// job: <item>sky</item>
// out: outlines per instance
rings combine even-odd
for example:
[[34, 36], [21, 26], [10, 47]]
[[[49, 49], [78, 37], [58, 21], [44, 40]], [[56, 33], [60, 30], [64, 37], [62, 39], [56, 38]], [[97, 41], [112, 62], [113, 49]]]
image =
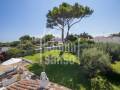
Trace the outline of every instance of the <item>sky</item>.
[[20, 39], [18, 38], [24, 35], [29, 35], [37, 37], [40, 37], [46, 34], [51, 33], [56, 36], [59, 37], [60, 37], [61, 33], [60, 31], [49, 29], [46, 28], [46, 15], [48, 12], [49, 9], [50, 11], [53, 7], [58, 6], [63, 2], [66, 2], [70, 4], [75, 4], [73, 3], [77, 2], [82, 5], [88, 6], [95, 11], [94, 12], [90, 17], [85, 18], [79, 23], [72, 27], [70, 33], [76, 34], [80, 34], [81, 33], [86, 32], [94, 36], [106, 36], [112, 33], [115, 33], [120, 32], [120, 0], [0, 0], [0, 42], [8, 42], [16, 40]]

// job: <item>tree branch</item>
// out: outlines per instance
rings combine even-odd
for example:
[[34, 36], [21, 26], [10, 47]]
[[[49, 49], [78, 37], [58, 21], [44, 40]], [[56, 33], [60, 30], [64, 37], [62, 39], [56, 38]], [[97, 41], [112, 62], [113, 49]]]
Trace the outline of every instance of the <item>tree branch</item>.
[[61, 29], [63, 28], [59, 25], [56, 25]]
[[61, 30], [61, 28], [52, 27], [54, 28], [52, 29]]
[[82, 16], [79, 20], [71, 24], [70, 27], [71, 27], [75, 24], [80, 22], [81, 21], [83, 17]]

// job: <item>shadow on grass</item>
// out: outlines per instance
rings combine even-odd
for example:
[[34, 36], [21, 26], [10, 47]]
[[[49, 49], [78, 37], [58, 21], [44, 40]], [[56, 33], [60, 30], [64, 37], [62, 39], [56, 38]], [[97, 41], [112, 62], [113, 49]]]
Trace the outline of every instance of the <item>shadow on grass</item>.
[[[82, 87], [80, 86], [84, 87], [85, 90], [90, 90], [90, 84], [89, 80], [87, 80], [82, 70], [81, 70], [79, 65], [77, 64], [48, 64], [50, 65], [46, 65], [45, 73], [46, 71], [48, 78], [49, 76], [50, 81], [57, 83], [61, 85], [63, 85], [67, 87], [72, 89], [73, 90], [84, 90], [80, 88]], [[40, 74], [42, 71], [42, 66], [38, 64], [32, 64], [34, 65], [30, 65], [28, 68], [29, 70], [37, 75], [41, 75]]]
[[120, 85], [120, 74], [112, 70], [109, 70], [104, 76], [108, 81], [116, 85]]

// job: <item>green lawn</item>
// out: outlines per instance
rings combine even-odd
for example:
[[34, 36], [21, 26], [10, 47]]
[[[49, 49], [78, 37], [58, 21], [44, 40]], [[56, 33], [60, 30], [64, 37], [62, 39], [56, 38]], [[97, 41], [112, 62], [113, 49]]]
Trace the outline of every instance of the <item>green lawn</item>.
[[[76, 63], [80, 63], [79, 62], [78, 58], [74, 55], [70, 53], [65, 52], [63, 55], [64, 62], [65, 61], [72, 61]], [[59, 50], [50, 50], [52, 51], [48, 51], [43, 54], [45, 57], [52, 56], [52, 57], [58, 59], [56, 60], [61, 60], [61, 57], [59, 56], [60, 52]], [[40, 53], [38, 53], [33, 55], [27, 56], [26, 56], [23, 58], [30, 60], [35, 63], [40, 61], [41, 59], [42, 61], [42, 54]]]
[[33, 62], [39, 62], [37, 61], [41, 59], [41, 54], [40, 53], [36, 53], [38, 54], [34, 54], [29, 56], [22, 57]]
[[[65, 52], [63, 55], [64, 61], [68, 62], [72, 61], [76, 64], [52, 64], [46, 65], [45, 69], [48, 76], [51, 82], [52, 81], [56, 83], [58, 83], [65, 86], [73, 89], [74, 90], [86, 90], [87, 87], [87, 90], [89, 90], [90, 86], [90, 82], [86, 79], [84, 74], [81, 72], [83, 72], [79, 67], [79, 61], [78, 59], [74, 54]], [[28, 68], [29, 70], [37, 75], [40, 75], [40, 73], [42, 70], [42, 66], [36, 63], [33, 64], [28, 66]], [[58, 50], [53, 50], [51, 51], [45, 52], [43, 55], [46, 57], [48, 57], [50, 54], [52, 57], [56, 57], [60, 62], [60, 58], [61, 59], [59, 55], [60, 53], [60, 51]], [[41, 54], [39, 53], [37, 54], [35, 54], [31, 56], [27, 56], [23, 57], [25, 58], [32, 61], [33, 62], [39, 62], [40, 59], [41, 61]], [[82, 71], [79, 73], [78, 73], [79, 71], [78, 70]]]
[[111, 65], [114, 71], [120, 74], [120, 62], [115, 62], [115, 63]]
[[[70, 64], [66, 65], [60, 64], [61, 65], [53, 64], [49, 64], [51, 65], [47, 65], [45, 69], [45, 71], [47, 74], [50, 80], [51, 81], [65, 86], [74, 90], [89, 90], [90, 86], [90, 82], [86, 79], [84, 74], [81, 72], [83, 72], [82, 69], [80, 73], [78, 73], [79, 71], [77, 70], [81, 70], [79, 68], [79, 64], [75, 64], [71, 65]], [[28, 67], [29, 70], [37, 75], [40, 75], [41, 70], [42, 72], [42, 67], [38, 64], [34, 64], [29, 66]]]

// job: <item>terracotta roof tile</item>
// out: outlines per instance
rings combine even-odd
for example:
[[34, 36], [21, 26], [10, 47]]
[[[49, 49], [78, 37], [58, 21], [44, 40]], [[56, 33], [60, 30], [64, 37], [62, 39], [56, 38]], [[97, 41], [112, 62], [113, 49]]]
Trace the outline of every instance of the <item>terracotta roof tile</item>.
[[[40, 83], [39, 82], [41, 81], [37, 80], [22, 80], [20, 81], [19, 81], [7, 87], [7, 90], [38, 90], [39, 89], [39, 85]], [[63, 86], [50, 82], [48, 86], [45, 90], [72, 90], [70, 89], [69, 89]]]

